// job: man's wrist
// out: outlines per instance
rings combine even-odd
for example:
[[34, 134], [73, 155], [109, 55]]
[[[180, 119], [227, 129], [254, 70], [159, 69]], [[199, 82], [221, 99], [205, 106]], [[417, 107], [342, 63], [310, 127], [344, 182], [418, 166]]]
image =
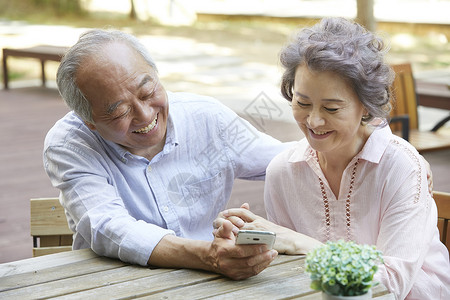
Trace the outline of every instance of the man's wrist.
[[214, 265], [214, 261], [209, 253], [211, 248], [211, 242], [187, 239], [178, 237], [173, 235], [166, 235], [160, 241], [153, 251], [149, 259], [148, 264], [154, 266], [161, 267], [184, 268], [201, 269], [209, 271], [215, 271]]

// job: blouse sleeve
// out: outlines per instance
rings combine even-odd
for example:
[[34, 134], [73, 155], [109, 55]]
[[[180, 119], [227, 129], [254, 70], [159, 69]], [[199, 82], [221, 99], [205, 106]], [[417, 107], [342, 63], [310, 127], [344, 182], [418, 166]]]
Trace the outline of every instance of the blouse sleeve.
[[425, 166], [418, 154], [409, 150], [409, 160], [398, 156], [392, 158], [390, 171], [386, 178], [381, 197], [383, 198], [379, 232], [377, 242], [377, 248], [383, 252], [384, 263], [376, 274], [376, 278], [384, 284], [389, 290], [395, 294], [397, 299], [403, 299], [407, 296], [413, 285], [424, 262], [425, 257], [428, 252], [436, 228], [437, 216], [436, 208], [428, 191]]
[[226, 106], [219, 104], [221, 108], [215, 116], [217, 120], [224, 142], [223, 152], [224, 150], [233, 163], [237, 178], [249, 180], [265, 180], [266, 169], [270, 161], [278, 154], [284, 150], [293, 146], [296, 142], [287, 142], [283, 143], [269, 135], [259, 131], [246, 120], [239, 116]]

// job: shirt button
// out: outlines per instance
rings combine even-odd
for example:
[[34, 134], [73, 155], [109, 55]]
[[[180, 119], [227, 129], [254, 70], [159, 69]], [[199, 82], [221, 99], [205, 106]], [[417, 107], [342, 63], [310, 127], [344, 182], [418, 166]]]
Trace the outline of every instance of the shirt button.
[[151, 166], [148, 166], [147, 169], [150, 173], [152, 170]]
[[163, 209], [164, 212], [168, 212], [169, 210], [168, 206], [164, 206]]

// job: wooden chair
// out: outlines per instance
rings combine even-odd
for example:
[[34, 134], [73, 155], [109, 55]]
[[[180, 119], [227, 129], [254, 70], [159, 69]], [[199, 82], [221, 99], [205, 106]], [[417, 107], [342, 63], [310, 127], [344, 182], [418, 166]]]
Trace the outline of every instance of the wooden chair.
[[450, 133], [440, 128], [450, 119], [450, 117], [448, 117], [434, 126], [431, 131], [419, 131], [417, 104], [417, 99], [413, 74], [411, 64], [407, 63], [408, 64], [391, 65], [396, 74], [394, 82], [391, 88], [391, 93], [394, 99], [393, 108], [391, 112], [391, 128], [395, 134], [401, 136], [408, 141], [421, 153], [429, 151], [445, 149], [450, 149]]
[[33, 256], [38, 256], [72, 250], [72, 238], [73, 232], [69, 229], [64, 210], [60, 203], [58, 198], [30, 198], [31, 226], [31, 235], [33, 238]]
[[440, 239], [446, 246], [450, 254], [450, 230], [449, 226], [450, 216], [450, 193], [434, 191], [433, 193], [433, 197], [436, 203], [438, 211], [438, 226], [440, 234]]

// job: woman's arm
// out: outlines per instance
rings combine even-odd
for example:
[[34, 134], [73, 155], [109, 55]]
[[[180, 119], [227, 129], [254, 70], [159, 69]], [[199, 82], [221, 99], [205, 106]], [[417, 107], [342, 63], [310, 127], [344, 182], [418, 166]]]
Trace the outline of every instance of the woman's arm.
[[299, 254], [306, 254], [314, 248], [322, 244], [321, 242], [308, 236], [271, 222], [251, 212], [247, 203], [245, 203], [239, 208], [228, 209], [220, 213], [214, 224], [216, 228], [226, 219], [232, 222], [235, 227], [233, 229], [235, 233], [240, 229], [251, 230], [261, 230], [276, 232], [276, 239], [274, 247], [279, 253], [292, 255]]

